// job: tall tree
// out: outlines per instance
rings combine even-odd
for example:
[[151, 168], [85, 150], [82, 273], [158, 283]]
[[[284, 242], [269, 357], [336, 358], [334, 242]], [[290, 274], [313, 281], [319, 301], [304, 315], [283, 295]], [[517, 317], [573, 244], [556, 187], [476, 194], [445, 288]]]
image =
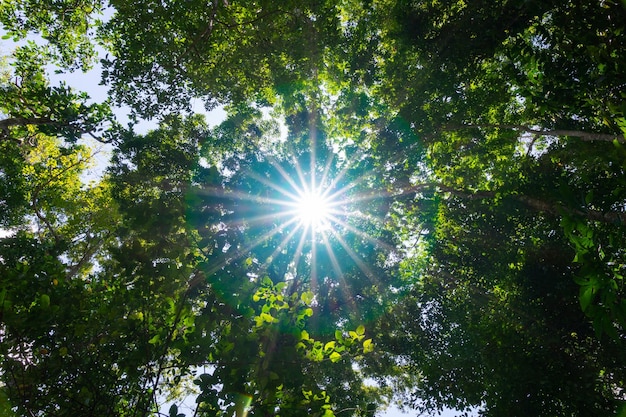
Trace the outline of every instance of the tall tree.
[[[169, 393], [174, 417], [184, 408], [179, 399], [193, 381], [198, 392], [195, 415], [372, 415], [390, 392], [420, 410], [481, 407], [486, 415], [604, 415], [616, 412], [623, 397], [624, 275], [624, 60], [625, 9], [617, 2], [397, 1], [284, 2], [252, 1], [113, 2], [3, 2], [0, 19], [11, 37], [38, 31], [49, 43], [45, 50], [31, 44], [15, 52], [18, 81], [3, 83], [0, 195], [0, 223], [14, 232], [1, 240], [2, 390], [19, 414], [155, 415]], [[108, 5], [113, 13], [97, 34], [105, 53], [103, 78], [115, 102], [130, 106], [136, 116], [160, 119], [157, 130], [140, 134], [113, 124], [107, 105], [94, 105], [64, 86], [50, 87], [40, 66], [52, 56], [66, 70], [92, 59], [93, 18]], [[96, 186], [79, 180], [89, 154], [80, 137], [90, 133], [115, 145], [110, 168]], [[183, 117], [194, 100], [228, 105], [229, 116], [222, 125], [210, 129], [199, 116]], [[330, 213], [300, 216], [295, 208], [319, 189], [328, 190]], [[365, 376], [378, 380], [379, 388], [364, 386]]]

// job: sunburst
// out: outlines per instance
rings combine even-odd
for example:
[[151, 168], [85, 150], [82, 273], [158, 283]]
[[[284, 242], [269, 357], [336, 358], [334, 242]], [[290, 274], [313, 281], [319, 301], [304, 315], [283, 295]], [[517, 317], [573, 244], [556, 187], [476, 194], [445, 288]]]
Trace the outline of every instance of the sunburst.
[[301, 226], [317, 230], [323, 230], [330, 226], [330, 217], [332, 210], [332, 202], [320, 189], [315, 190], [309, 190], [299, 193], [298, 198], [293, 202], [295, 206], [296, 215]]
[[[361, 229], [362, 225], [382, 222], [371, 211], [371, 201], [384, 197], [371, 192], [362, 193], [365, 172], [355, 179], [347, 177], [351, 167], [346, 164], [337, 170], [338, 161], [332, 157], [324, 165], [304, 164], [305, 168], [295, 160], [288, 161], [267, 159], [268, 164], [260, 164], [261, 169], [242, 172], [244, 188], [231, 189], [228, 193], [238, 207], [245, 207], [246, 212], [236, 213], [237, 220], [223, 226], [242, 231], [249, 230], [247, 244], [223, 249], [224, 256], [222, 262], [213, 263], [209, 274], [238, 259], [254, 258], [258, 266], [257, 276], [279, 257], [287, 256], [296, 269], [290, 271], [285, 279], [306, 279], [314, 289], [323, 280], [328, 278], [337, 283], [345, 282], [344, 269], [357, 267], [375, 286], [377, 280], [376, 275], [366, 259], [361, 259], [362, 251], [355, 251], [353, 245], [355, 239], [387, 252], [395, 249]], [[297, 269], [303, 258], [308, 265], [303, 272]], [[215, 190], [222, 197], [225, 190]], [[319, 265], [321, 255], [326, 265]], [[271, 252], [267, 252], [269, 241], [272, 246]], [[257, 259], [262, 251], [264, 258]], [[352, 296], [345, 294], [346, 300]], [[342, 256], [335, 255], [338, 250]]]

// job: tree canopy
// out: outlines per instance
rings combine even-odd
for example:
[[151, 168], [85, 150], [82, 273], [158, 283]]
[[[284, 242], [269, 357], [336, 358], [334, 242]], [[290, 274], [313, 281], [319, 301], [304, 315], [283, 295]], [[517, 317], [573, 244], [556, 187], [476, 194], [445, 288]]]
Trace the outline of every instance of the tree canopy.
[[[297, 1], [200, 0], [68, 1], [10, 0], [0, 5], [5, 40], [21, 41], [0, 65], [0, 414], [39, 416], [376, 416], [392, 402], [424, 414], [453, 409], [461, 415], [510, 416], [622, 416], [626, 411], [626, 291], [626, 5], [618, 1]], [[72, 74], [95, 66], [110, 94], [101, 104], [71, 86]], [[197, 102], [224, 109], [227, 117], [216, 126], [192, 110]], [[92, 144], [105, 144], [111, 157], [104, 163]], [[140, 132], [136, 121], [154, 119], [156, 128]], [[125, 126], [115, 120], [124, 108], [133, 122]], [[313, 205], [314, 216], [300, 211]], [[96, 164], [103, 174], [89, 174]]]

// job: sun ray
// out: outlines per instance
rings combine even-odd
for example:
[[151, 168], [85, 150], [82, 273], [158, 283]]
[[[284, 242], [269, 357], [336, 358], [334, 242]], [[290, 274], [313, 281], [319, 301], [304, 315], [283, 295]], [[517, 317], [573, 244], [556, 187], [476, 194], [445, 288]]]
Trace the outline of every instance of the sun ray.
[[296, 275], [294, 278], [294, 290], [298, 288], [298, 283], [303, 280], [297, 280], [295, 279], [299, 277], [298, 276], [297, 266], [303, 254], [303, 248], [306, 241], [306, 236], [305, 234], [301, 234], [292, 262], [295, 264], [296, 268]]
[[[311, 285], [316, 287], [318, 286], [317, 265], [317, 245], [313, 243], [315, 243], [315, 229], [311, 228], [311, 239], [312, 243], [311, 248]], [[306, 229], [303, 233], [304, 234], [306, 233]]]
[[[282, 204], [285, 200], [265, 196], [251, 195], [248, 193], [240, 191], [232, 190], [227, 191], [222, 188], [216, 187], [212, 187], [203, 191], [205, 195], [220, 197], [226, 199], [235, 199], [243, 201], [249, 201], [270, 204]], [[270, 186], [278, 191], [280, 191], [279, 187], [274, 186], [270, 181], [266, 185]], [[284, 195], [289, 198], [293, 197], [296, 195], [285, 191]]]
[[371, 282], [377, 285], [380, 284], [380, 279], [379, 281], [374, 273], [363, 261], [349, 246], [345, 241], [342, 236], [335, 232], [336, 231], [331, 231], [338, 242], [346, 252], [348, 255]]
[[[327, 182], [328, 176], [332, 167], [332, 163], [335, 159], [333, 155], [327, 159], [327, 160], [323, 170], [321, 178], [320, 183], [323, 184]], [[335, 179], [339, 180], [340, 176], [334, 176], [333, 180], [326, 189], [325, 192], [327, 192], [331, 190], [334, 185], [333, 183]]]
[[[278, 163], [277, 161], [272, 159], [270, 162], [277, 170], [281, 176], [285, 179], [295, 192], [300, 188], [299, 186], [293, 179], [286, 171], [283, 166]], [[296, 161], [294, 160], [293, 162], [295, 166], [297, 171], [300, 171]], [[303, 177], [300, 172], [297, 172], [301, 182], [303, 181]], [[288, 193], [284, 194], [292, 197], [296, 194]]]
[[[287, 198], [294, 198], [296, 195], [296, 193], [291, 192], [285, 188], [280, 186], [277, 184], [255, 173], [251, 173], [250, 176], [258, 181], [263, 184], [268, 186], [277, 191]], [[287, 173], [278, 172], [284, 177], [287, 181], [288, 177], [286, 177]], [[291, 186], [291, 183], [288, 179], [288, 182]], [[298, 189], [292, 185], [296, 190]], [[276, 200], [279, 202], [282, 200]]]
[[327, 251], [329, 257], [331, 261], [331, 265], [335, 273], [340, 284], [340, 288], [342, 293], [344, 297], [349, 303], [351, 308], [352, 308], [356, 311], [358, 309], [353, 299], [352, 294], [350, 294], [349, 286], [346, 281], [344, 274], [333, 250], [330, 242], [326, 233], [322, 233], [322, 238]]
[[353, 233], [361, 237], [371, 243], [383, 248], [388, 251], [392, 251], [395, 250], [395, 246], [389, 244], [373, 237], [365, 232], [337, 217], [332, 217], [333, 222], [334, 222], [348, 230]]
[[261, 267], [261, 271], [264, 271], [269, 265], [279, 252], [281, 252], [286, 246], [293, 238], [296, 233], [298, 232], [298, 228], [293, 228], [282, 241], [278, 244], [276, 248], [268, 258], [263, 263]]
[[275, 221], [278, 217], [278, 219], [288, 217], [288, 220], [275, 227], [280, 228], [284, 228], [288, 226], [297, 222], [297, 220], [290, 216], [291, 213], [282, 211], [282, 212], [265, 214], [263, 215], [257, 215], [244, 218], [238, 220], [234, 220], [223, 222], [231, 228], [235, 228], [245, 226], [247, 225], [252, 226], [261, 225], [265, 224], [269, 221]]
[[235, 260], [239, 260], [251, 252], [255, 248], [266, 240], [279, 233], [282, 229], [295, 222], [294, 218], [277, 227], [271, 229], [243, 247], [236, 250], [229, 256], [225, 253], [220, 262], [216, 262], [209, 270], [205, 271], [208, 275], [215, 273]]

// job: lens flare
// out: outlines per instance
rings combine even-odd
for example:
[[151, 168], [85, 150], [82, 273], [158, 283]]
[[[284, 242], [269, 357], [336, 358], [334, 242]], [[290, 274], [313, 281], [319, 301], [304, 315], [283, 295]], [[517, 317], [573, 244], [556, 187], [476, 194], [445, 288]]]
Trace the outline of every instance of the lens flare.
[[378, 240], [377, 235], [386, 219], [378, 214], [379, 200], [386, 197], [385, 191], [375, 192], [364, 186], [369, 174], [363, 171], [354, 178], [353, 166], [348, 162], [342, 166], [331, 156], [322, 169], [305, 168], [296, 161], [274, 160], [269, 158], [254, 169], [248, 170], [230, 184], [239, 185], [230, 189], [219, 187], [212, 193], [221, 204], [217, 206], [224, 217], [231, 217], [212, 228], [219, 234], [207, 251], [214, 258], [203, 272], [207, 277], [226, 268], [232, 263], [244, 262], [250, 280], [254, 280], [263, 275], [267, 276], [275, 282], [284, 281], [294, 282], [289, 288], [309, 288], [314, 291], [340, 291], [333, 296], [336, 302], [344, 304], [351, 309], [357, 296], [351, 293], [353, 287], [367, 282], [376, 287], [381, 286], [378, 261], [396, 250], [390, 243]]

